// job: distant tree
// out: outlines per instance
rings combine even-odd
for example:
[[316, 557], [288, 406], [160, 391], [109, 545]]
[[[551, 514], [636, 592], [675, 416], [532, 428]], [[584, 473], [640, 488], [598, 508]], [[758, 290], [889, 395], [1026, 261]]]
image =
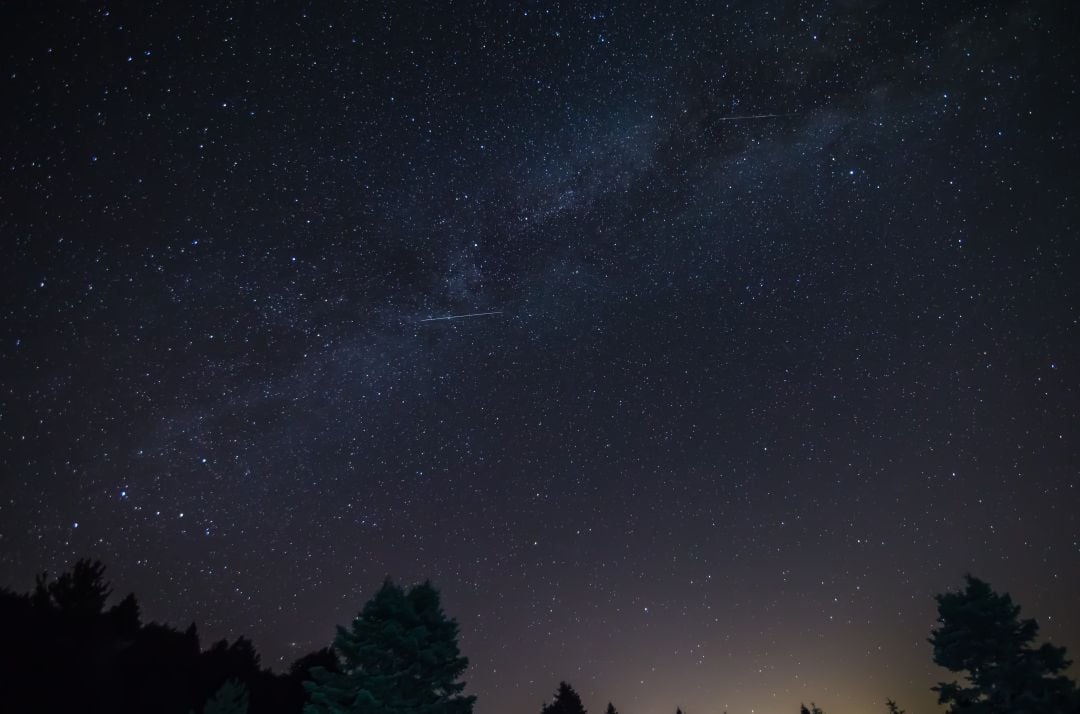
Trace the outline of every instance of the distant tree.
[[895, 701], [887, 698], [886, 705], [888, 714], [906, 714], [905, 710], [899, 708]]
[[804, 705], [800, 705], [800, 714], [824, 714], [823, 711], [812, 702], [809, 709]]
[[99, 561], [80, 559], [76, 563], [72, 572], [61, 574], [55, 581], [49, 582], [47, 573], [43, 573], [37, 577], [33, 601], [37, 607], [52, 607], [65, 615], [86, 617], [100, 614], [112, 590], [104, 578], [105, 566]]
[[963, 591], [937, 595], [938, 624], [931, 634], [934, 662], [950, 671], [966, 673], [966, 683], [942, 682], [932, 689], [939, 694], [939, 703], [949, 705], [951, 714], [1060, 714], [1080, 712], [1080, 700], [1075, 683], [1061, 674], [1070, 665], [1065, 648], [1047, 644], [1032, 646], [1038, 635], [1038, 626], [1034, 619], [1019, 619], [1020, 609], [1007, 594], [997, 594], [986, 582], [968, 575]]
[[247, 714], [249, 706], [249, 698], [247, 686], [242, 682], [234, 678], [229, 678], [207, 702], [203, 710], [203, 714]]
[[605, 710], [605, 714], [618, 714], [616, 709], [610, 701]]
[[105, 616], [114, 631], [128, 638], [134, 637], [141, 626], [140, 621], [140, 608], [134, 594], [130, 593], [118, 604], [106, 612]]
[[580, 697], [570, 684], [562, 680], [559, 685], [553, 700], [542, 707], [541, 714], [587, 714]]
[[206, 680], [216, 687], [229, 678], [235, 678], [245, 682], [250, 681], [261, 672], [260, 658], [251, 641], [242, 636], [230, 643], [226, 640], [218, 641], [202, 653], [201, 667], [205, 673]]
[[460, 654], [457, 643], [458, 625], [442, 611], [438, 591], [428, 582], [407, 591], [387, 580], [354, 620], [349, 630], [339, 627], [333, 644], [340, 666], [336, 672], [322, 666], [311, 667], [311, 679], [303, 684], [309, 696], [305, 714], [471, 714], [475, 697], [462, 695], [465, 684], [458, 681], [468, 665], [468, 660]]
[[683, 714], [683, 713], [680, 707], [677, 707], [676, 712], [675, 714]]

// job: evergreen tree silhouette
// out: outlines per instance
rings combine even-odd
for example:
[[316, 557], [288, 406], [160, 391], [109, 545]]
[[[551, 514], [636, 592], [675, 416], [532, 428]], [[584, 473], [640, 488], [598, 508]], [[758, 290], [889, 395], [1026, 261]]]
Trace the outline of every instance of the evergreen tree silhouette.
[[800, 714], [824, 714], [824, 712], [812, 702], [809, 709], [804, 705], [800, 705]]
[[244, 683], [234, 678], [229, 678], [207, 702], [201, 714], [248, 714], [249, 702], [248, 690]]
[[895, 701], [891, 699], [887, 699], [886, 704], [888, 714], [906, 714], [905, 710], [899, 708]]
[[610, 701], [605, 710], [605, 714], [618, 714], [616, 709]]
[[457, 644], [458, 627], [456, 621], [447, 617], [442, 610], [438, 591], [428, 581], [407, 591], [387, 580], [354, 620], [349, 630], [339, 626], [333, 648], [340, 661], [338, 672], [317, 665], [311, 669], [311, 680], [305, 683], [309, 701], [304, 710], [308, 714], [470, 714], [476, 697], [462, 695], [465, 684], [458, 681], [468, 665], [467, 659], [461, 656]]
[[937, 595], [938, 624], [931, 634], [934, 663], [951, 671], [966, 673], [967, 683], [943, 682], [932, 688], [939, 693], [939, 703], [949, 705], [949, 712], [979, 714], [1066, 714], [1080, 711], [1080, 700], [1075, 683], [1061, 674], [1070, 665], [1064, 648], [1047, 644], [1032, 646], [1038, 634], [1038, 624], [1032, 619], [1019, 619], [1020, 609], [1007, 594], [998, 594], [984, 581], [967, 574], [963, 591]]
[[580, 697], [570, 684], [562, 680], [559, 685], [553, 700], [542, 707], [541, 714], [587, 714]]
[[48, 573], [43, 573], [37, 578], [34, 601], [39, 607], [49, 605], [53, 606], [61, 613], [68, 616], [91, 617], [101, 613], [108, 598], [112, 591], [109, 585], [104, 579], [105, 566], [99, 561], [81, 559], [76, 562], [72, 573], [63, 573], [54, 582], [48, 582]]

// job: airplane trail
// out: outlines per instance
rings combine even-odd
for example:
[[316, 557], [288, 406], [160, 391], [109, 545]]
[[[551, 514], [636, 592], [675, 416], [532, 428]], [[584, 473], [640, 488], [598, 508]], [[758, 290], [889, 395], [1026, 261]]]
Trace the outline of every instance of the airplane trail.
[[482, 312], [466, 314], [427, 318], [419, 320], [418, 322], [442, 321], [459, 319], [491, 315], [502, 314], [502, 311], [492, 311], [490, 312]]

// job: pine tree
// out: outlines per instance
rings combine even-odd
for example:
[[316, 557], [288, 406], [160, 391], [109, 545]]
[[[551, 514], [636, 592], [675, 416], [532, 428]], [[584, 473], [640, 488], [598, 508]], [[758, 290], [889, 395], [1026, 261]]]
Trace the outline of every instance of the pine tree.
[[605, 714], [618, 714], [616, 709], [610, 701], [605, 710]]
[[953, 672], [966, 672], [967, 686], [956, 682], [943, 682], [933, 688], [939, 695], [939, 703], [949, 705], [949, 711], [970, 714], [1061, 714], [1080, 711], [1080, 698], [1075, 684], [1061, 674], [1069, 665], [1065, 648], [1044, 644], [1037, 648], [1032, 645], [1038, 634], [1038, 624], [1032, 619], [1019, 620], [1020, 607], [1015, 605], [1008, 594], [999, 595], [985, 582], [968, 575], [964, 591], [937, 595], [938, 625], [931, 634], [935, 663]]
[[824, 714], [823, 711], [812, 702], [809, 709], [804, 705], [800, 705], [800, 714]]
[[213, 696], [207, 702], [203, 710], [203, 714], [247, 714], [249, 706], [249, 696], [247, 686], [242, 682], [236, 679], [230, 679], [225, 681]]
[[587, 714], [580, 697], [570, 684], [562, 680], [559, 685], [558, 689], [552, 702], [546, 704], [542, 707], [541, 714]]
[[887, 698], [886, 705], [889, 714], [906, 714], [904, 710], [899, 708], [895, 701]]
[[438, 591], [428, 582], [406, 591], [387, 580], [353, 622], [349, 630], [339, 626], [333, 647], [340, 663], [339, 673], [323, 667], [312, 667], [311, 680], [304, 684], [309, 702], [305, 707], [305, 714], [470, 714], [476, 697], [462, 695], [465, 683], [457, 681], [467, 668], [468, 660], [460, 655], [457, 642], [458, 628], [455, 620], [447, 618], [441, 608]]

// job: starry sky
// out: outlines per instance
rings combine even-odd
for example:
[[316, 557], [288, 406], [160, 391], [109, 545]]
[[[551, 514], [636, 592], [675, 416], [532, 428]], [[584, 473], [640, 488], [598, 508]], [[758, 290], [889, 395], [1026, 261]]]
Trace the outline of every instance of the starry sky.
[[1080, 653], [1080, 438], [1078, 255], [1080, 102], [1075, 10], [1067, 2], [824, 0], [701, 2], [49, 2], [11, 0], [0, 11], [0, 237], [0, 585], [27, 590], [36, 571], [65, 569], [80, 555], [102, 558], [118, 591], [138, 593], [146, 620], [199, 624], [204, 640], [248, 635], [274, 668], [328, 642], [388, 575], [407, 583], [431, 577], [460, 628], [478, 714], [531, 714], [567, 678], [595, 712], [612, 699], [624, 714], [790, 712], [812, 698], [830, 714], [882, 711], [887, 696], [916, 711], [932, 710], [932, 598], [971, 572], [1012, 593], [1054, 641]]

